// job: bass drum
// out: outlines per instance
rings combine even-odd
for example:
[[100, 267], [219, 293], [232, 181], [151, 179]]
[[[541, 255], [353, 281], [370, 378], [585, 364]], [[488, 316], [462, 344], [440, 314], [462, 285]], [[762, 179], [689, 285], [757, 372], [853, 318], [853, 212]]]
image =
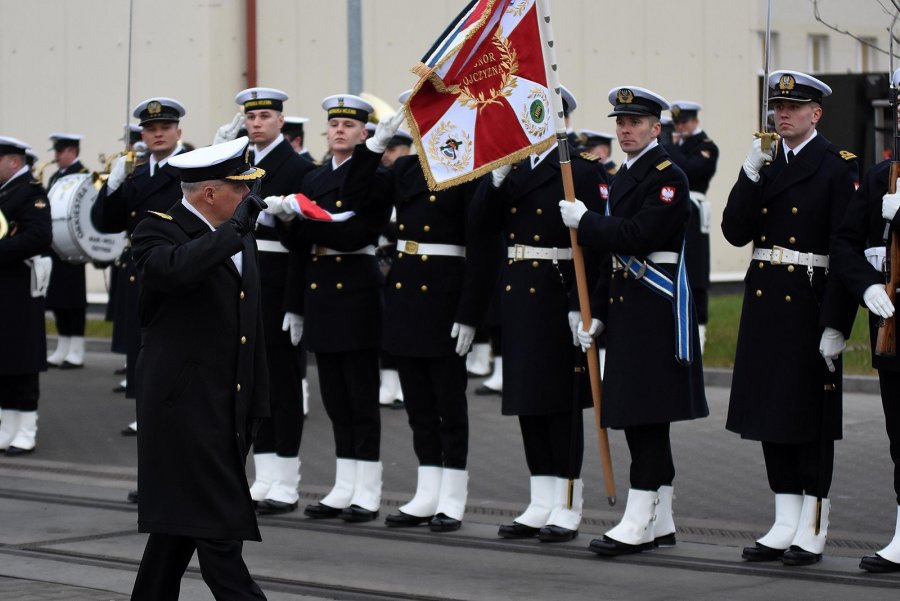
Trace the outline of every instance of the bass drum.
[[53, 185], [48, 194], [51, 209], [52, 227], [52, 248], [60, 257], [69, 262], [82, 264], [87, 262], [111, 263], [121, 255], [126, 246], [127, 238], [125, 232], [107, 234], [97, 231], [91, 222], [90, 213], [98, 194], [89, 173], [67, 175], [61, 178]]

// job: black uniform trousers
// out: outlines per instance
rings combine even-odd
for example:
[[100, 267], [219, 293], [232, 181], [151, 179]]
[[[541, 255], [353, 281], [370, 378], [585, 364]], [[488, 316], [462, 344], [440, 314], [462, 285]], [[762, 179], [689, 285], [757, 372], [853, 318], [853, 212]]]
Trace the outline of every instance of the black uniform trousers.
[[374, 349], [339, 352], [317, 352], [316, 358], [323, 404], [332, 424], [336, 448], [336, 457], [366, 461], [379, 461], [380, 433], [379, 392], [380, 388], [378, 350]]
[[58, 308], [52, 310], [56, 324], [57, 331], [59, 336], [76, 337], [83, 337], [85, 333], [86, 319], [86, 311], [84, 307], [77, 307], [73, 308]]
[[519, 422], [523, 440], [527, 465], [532, 476], [553, 476], [568, 479], [580, 478], [583, 456], [583, 411], [580, 407], [558, 413], [539, 415], [519, 415]]
[[12, 375], [0, 375], [0, 408], [5, 409], [23, 411], [36, 411], [39, 398], [39, 373]]
[[131, 597], [131, 601], [178, 601], [181, 579], [196, 549], [201, 575], [217, 601], [266, 600], [265, 596], [250, 574], [242, 558], [242, 540], [230, 540], [200, 539], [188, 537], [154, 533], [149, 535]]
[[900, 372], [879, 370], [879, 377], [883, 407], [885, 416], [885, 425], [890, 444], [890, 453], [894, 466], [894, 486], [898, 505], [900, 505], [900, 404], [898, 400], [900, 396]]
[[306, 352], [301, 339], [300, 347], [277, 345], [266, 346], [267, 365], [270, 381], [270, 397], [271, 417], [262, 421], [254, 443], [254, 454], [274, 453], [281, 457], [298, 457], [300, 448], [304, 423], [302, 381], [305, 376]]
[[467, 384], [466, 359], [454, 354], [449, 356], [431, 358], [395, 357], [405, 401], [409, 424], [413, 433], [413, 446], [420, 465], [443, 467], [462, 470], [466, 469], [469, 431], [466, 390]]
[[770, 488], [775, 494], [791, 494], [827, 497], [831, 486], [834, 458], [834, 440], [827, 440], [796, 444], [789, 444], [762, 442], [763, 451]]
[[639, 490], [658, 490], [660, 486], [673, 484], [675, 473], [674, 463], [671, 451], [670, 434], [670, 422], [626, 427], [624, 431], [631, 458], [630, 475], [630, 487]]

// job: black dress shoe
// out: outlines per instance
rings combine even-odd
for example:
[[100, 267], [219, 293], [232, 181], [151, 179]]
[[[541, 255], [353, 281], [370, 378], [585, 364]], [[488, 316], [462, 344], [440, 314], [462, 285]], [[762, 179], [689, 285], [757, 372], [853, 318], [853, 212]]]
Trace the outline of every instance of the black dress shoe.
[[298, 504], [297, 502], [289, 503], [273, 500], [266, 499], [256, 504], [256, 510], [259, 515], [270, 515], [288, 513], [296, 510]]
[[761, 544], [757, 542], [753, 547], [744, 547], [742, 553], [742, 558], [748, 561], [754, 562], [775, 561], [783, 557], [785, 550], [772, 548]]
[[676, 545], [676, 536], [674, 532], [669, 534], [654, 538], [654, 547], [671, 547]]
[[58, 364], [47, 361], [46, 363], [48, 368], [50, 369], [59, 368], [61, 364]]
[[537, 536], [541, 528], [531, 527], [514, 521], [510, 524], [501, 525], [498, 531], [498, 535], [503, 538], [512, 539], [518, 539], [531, 538]]
[[502, 395], [501, 391], [493, 389], [483, 384], [475, 389], [474, 393], [479, 396], [496, 395]]
[[389, 514], [385, 520], [385, 525], [389, 527], [415, 527], [429, 522], [433, 516], [420, 517], [407, 514], [402, 511], [398, 511], [397, 513]]
[[124, 436], [136, 436], [138, 431], [129, 425], [128, 425], [120, 431], [121, 435]]
[[82, 364], [76, 364], [68, 361], [64, 361], [59, 367], [61, 370], [66, 370], [81, 369], [85, 366]]
[[304, 510], [304, 514], [309, 517], [315, 519], [335, 518], [341, 514], [342, 509], [331, 507], [320, 502], [319, 503], [307, 505]]
[[111, 390], [115, 393], [125, 393], [127, 390], [126, 386], [118, 385], [117, 385]]
[[795, 566], [804, 566], [814, 564], [821, 560], [823, 554], [818, 554], [807, 551], [796, 545], [792, 545], [784, 554], [782, 557], [782, 561], [784, 565]]
[[130, 503], [138, 503], [138, 490], [136, 489], [134, 490], [130, 490], [127, 495], [127, 502]]
[[357, 505], [351, 505], [351, 506], [342, 510], [339, 517], [346, 522], [366, 522], [374, 520], [378, 517], [378, 510], [373, 511], [365, 509]]
[[577, 537], [579, 531], [575, 530], [571, 530], [563, 527], [553, 525], [549, 525], [540, 529], [538, 537], [541, 542], [565, 542], [570, 541]]
[[602, 538], [594, 539], [589, 543], [589, 550], [601, 556], [609, 557], [613, 557], [621, 555], [638, 553], [654, 547], [654, 543], [652, 542], [634, 545], [620, 542], [608, 537], [604, 535]]
[[860, 568], [871, 573], [887, 573], [900, 571], [900, 563], [896, 563], [883, 558], [877, 554], [873, 555], [868, 555], [863, 557], [860, 563]]
[[460, 529], [462, 523], [461, 521], [450, 517], [443, 513], [438, 513], [429, 521], [429, 529], [433, 532], [445, 532], [454, 531]]
[[5, 451], [6, 456], [11, 457], [19, 456], [33, 453], [35, 449], [34, 447], [30, 449], [25, 449], [18, 447], [13, 446], [9, 446]]

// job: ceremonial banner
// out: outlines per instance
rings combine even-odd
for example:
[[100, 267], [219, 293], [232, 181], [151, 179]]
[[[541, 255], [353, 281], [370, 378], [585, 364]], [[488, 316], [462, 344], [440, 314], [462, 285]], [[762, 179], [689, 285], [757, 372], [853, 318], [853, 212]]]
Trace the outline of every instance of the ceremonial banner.
[[474, 0], [453, 22], [413, 71], [421, 76], [404, 108], [429, 188], [439, 190], [474, 179], [500, 166], [518, 161], [532, 153], [540, 153], [554, 143], [554, 131], [550, 112], [551, 106], [535, 0]]

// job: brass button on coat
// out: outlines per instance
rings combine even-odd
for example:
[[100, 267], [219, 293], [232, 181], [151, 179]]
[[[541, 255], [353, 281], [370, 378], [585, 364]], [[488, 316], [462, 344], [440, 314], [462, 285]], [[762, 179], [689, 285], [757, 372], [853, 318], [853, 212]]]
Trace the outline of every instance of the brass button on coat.
[[541, 208], [537, 208], [536, 210], [536, 214], [539, 216], [543, 214], [543, 212]]
[[507, 285], [505, 288], [506, 293], [507, 292], [511, 291], [511, 285]]
[[315, 283], [311, 283], [310, 288], [314, 290], [317, 289], [317, 283], [313, 282]]
[[796, 242], [796, 238], [793, 236], [792, 235], [789, 239], [789, 243], [791, 244], [795, 244]]
[[533, 240], [536, 242], [539, 242], [541, 238], [540, 239], [540, 235], [537, 235], [537, 234], [533, 236]]
[[395, 285], [395, 289], [397, 289], [398, 290], [402, 288], [402, 283], [400, 282], [396, 282]]
[[129, 282], [135, 282], [135, 278], [136, 279], [134, 275], [130, 275], [132, 276], [129, 276]]
[[343, 288], [343, 284], [339, 282], [336, 284], [336, 288], [339, 290], [342, 290]]
[[531, 294], [535, 294], [536, 293], [536, 289], [532, 287], [532, 288], [529, 289], [529, 291]]
[[761, 210], [761, 214], [766, 215], [768, 211], [768, 209], [766, 207], [763, 207]]
[[239, 299], [242, 300], [246, 299], [245, 298], [245, 294], [244, 291], [241, 291], [239, 295]]
[[785, 301], [789, 303], [793, 300], [792, 299], [790, 295], [786, 295], [785, 297]]
[[797, 215], [799, 211], [797, 207], [792, 207], [791, 212], [793, 215]]
[[335, 204], [336, 206], [336, 207], [340, 208], [344, 205], [343, 204], [341, 200], [337, 200]]
[[246, 336], [242, 336], [240, 340], [240, 341], [242, 345], [246, 344], [247, 340]]
[[428, 290], [428, 286], [426, 285], [422, 285], [420, 289], [421, 289], [422, 292], [427, 292]]
[[428, 199], [430, 202], [434, 202], [436, 200], [436, 196], [434, 195], [430, 195]]
[[239, 392], [241, 391], [241, 384], [238, 383], [236, 386], [236, 391]]
[[756, 291], [756, 295], [757, 297], [761, 297], [763, 293], [762, 290], [758, 289]]
[[789, 273], [790, 272], [793, 272], [795, 270], [795, 266], [793, 265], [789, 265], [787, 269]]

